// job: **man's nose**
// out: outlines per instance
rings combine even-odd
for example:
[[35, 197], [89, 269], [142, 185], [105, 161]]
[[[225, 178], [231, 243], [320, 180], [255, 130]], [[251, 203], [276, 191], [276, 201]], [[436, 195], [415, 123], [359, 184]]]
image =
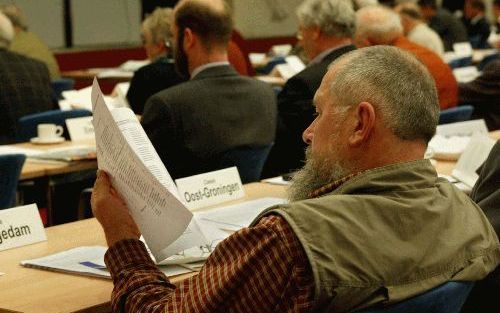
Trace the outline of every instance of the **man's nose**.
[[305, 129], [302, 135], [302, 138], [304, 142], [308, 145], [309, 145], [312, 143], [313, 135], [313, 123], [310, 124], [308, 128]]

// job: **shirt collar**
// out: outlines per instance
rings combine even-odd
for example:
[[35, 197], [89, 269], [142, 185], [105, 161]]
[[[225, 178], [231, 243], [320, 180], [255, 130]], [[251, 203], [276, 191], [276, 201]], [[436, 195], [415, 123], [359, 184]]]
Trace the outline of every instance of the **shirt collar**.
[[353, 173], [343, 177], [331, 183], [325, 185], [313, 191], [309, 194], [309, 198], [315, 198], [320, 197], [329, 193], [333, 191], [351, 179], [362, 173], [364, 171], [360, 171], [360, 172]]
[[196, 68], [195, 68], [191, 74], [191, 78], [189, 79], [192, 79], [201, 72], [206, 69], [219, 66], [226, 66], [231, 64], [227, 61], [222, 61], [220, 62], [215, 62], [207, 63]]

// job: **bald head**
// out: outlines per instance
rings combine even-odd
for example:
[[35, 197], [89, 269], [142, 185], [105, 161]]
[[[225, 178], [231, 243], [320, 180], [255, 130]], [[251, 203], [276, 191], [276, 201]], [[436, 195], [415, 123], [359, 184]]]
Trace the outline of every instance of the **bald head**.
[[210, 50], [215, 47], [226, 47], [231, 37], [233, 26], [232, 13], [227, 3], [222, 0], [181, 0], [174, 9], [175, 24], [180, 31], [184, 29], [188, 28], [199, 37], [206, 48]]
[[390, 44], [399, 37], [403, 35], [403, 27], [399, 15], [390, 9], [382, 6], [369, 6], [361, 9], [356, 12], [356, 41], [360, 46]]
[[14, 31], [13, 26], [11, 22], [4, 14], [0, 12], [0, 48], [7, 48], [9, 47], [11, 42], [14, 37]]

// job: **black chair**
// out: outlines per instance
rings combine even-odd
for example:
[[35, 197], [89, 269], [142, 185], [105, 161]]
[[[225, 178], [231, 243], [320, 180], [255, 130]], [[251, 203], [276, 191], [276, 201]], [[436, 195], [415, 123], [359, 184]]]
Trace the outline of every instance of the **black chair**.
[[220, 158], [219, 164], [219, 168], [225, 168], [233, 166], [237, 166], [242, 183], [246, 183], [259, 181], [265, 161], [273, 144], [269, 145], [260, 147], [242, 147], [234, 149], [224, 153]]
[[16, 202], [16, 195], [18, 182], [24, 162], [25, 162], [26, 156], [22, 154], [13, 154], [9, 155], [4, 155], [0, 156], [0, 209], [4, 209], [9, 208], [15, 206]]
[[462, 106], [453, 107], [455, 108], [446, 109], [440, 112], [439, 120], [439, 124], [445, 124], [458, 122], [470, 120], [473, 112], [474, 111], [474, 107], [470, 105], [460, 105]]
[[466, 282], [450, 281], [432, 289], [424, 293], [389, 306], [380, 308], [371, 308], [356, 312], [359, 313], [434, 313], [459, 313], [471, 290], [474, 285], [474, 282]]
[[18, 124], [19, 129], [17, 138], [18, 142], [24, 142], [28, 141], [32, 138], [37, 136], [37, 128], [38, 124], [45, 123], [50, 123], [62, 126], [65, 130], [64, 133], [64, 137], [69, 140], [69, 136], [66, 128], [65, 121], [66, 119], [73, 118], [92, 116], [92, 112], [87, 110], [79, 109], [77, 110], [69, 110], [65, 111], [59, 110], [52, 110], [39, 113], [32, 114], [24, 116], [19, 119]]

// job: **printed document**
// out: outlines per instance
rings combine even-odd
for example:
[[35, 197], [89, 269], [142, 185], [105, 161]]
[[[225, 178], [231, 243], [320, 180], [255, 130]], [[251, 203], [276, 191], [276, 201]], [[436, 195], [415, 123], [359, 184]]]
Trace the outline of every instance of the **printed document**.
[[92, 90], [93, 122], [96, 137], [97, 155], [99, 169], [106, 171], [110, 177], [113, 185], [123, 197], [148, 246], [158, 263], [169, 256], [192, 247], [205, 245], [227, 235], [210, 225], [205, 225], [195, 218], [180, 200], [177, 190], [172, 179], [133, 112], [127, 108], [117, 108], [110, 110], [104, 101], [102, 93], [95, 79]]

